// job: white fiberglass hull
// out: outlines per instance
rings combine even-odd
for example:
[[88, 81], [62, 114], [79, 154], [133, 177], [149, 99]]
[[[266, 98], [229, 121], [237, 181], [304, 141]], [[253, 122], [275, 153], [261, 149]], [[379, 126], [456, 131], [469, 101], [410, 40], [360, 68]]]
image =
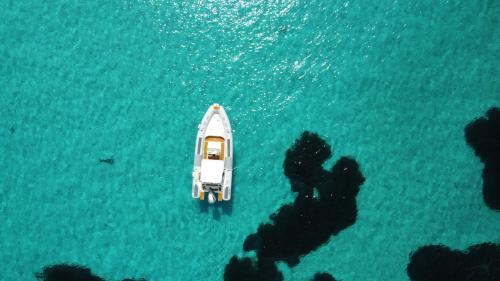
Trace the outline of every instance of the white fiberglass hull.
[[232, 132], [229, 120], [223, 107], [217, 104], [213, 104], [207, 111], [198, 127], [195, 147], [193, 176], [192, 187], [192, 197], [204, 200], [208, 197], [208, 202], [213, 203], [216, 201], [227, 201], [231, 199], [231, 193], [233, 162], [233, 143]]

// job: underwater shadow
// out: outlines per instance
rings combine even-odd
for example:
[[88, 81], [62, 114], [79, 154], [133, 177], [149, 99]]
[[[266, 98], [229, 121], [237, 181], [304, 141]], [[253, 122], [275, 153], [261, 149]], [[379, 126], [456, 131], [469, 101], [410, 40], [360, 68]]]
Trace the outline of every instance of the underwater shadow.
[[[243, 244], [244, 252], [255, 251], [257, 259], [232, 257], [225, 270], [224, 281], [240, 281], [242, 276], [252, 276], [244, 280], [283, 280], [283, 276], [275, 266], [275, 262], [283, 261], [290, 267], [294, 267], [300, 262], [300, 258], [308, 254], [329, 241], [330, 237], [354, 224], [357, 217], [357, 210], [356, 197], [364, 180], [358, 164], [354, 159], [347, 157], [341, 157], [328, 171], [323, 168], [324, 162], [331, 157], [332, 153], [329, 145], [316, 134], [305, 131], [287, 151], [283, 166], [285, 175], [289, 179], [291, 191], [297, 194], [294, 201], [280, 207], [277, 211], [270, 215], [270, 221], [260, 224], [256, 232], [247, 236]], [[336, 280], [330, 275], [323, 274], [314, 277], [318, 280]]]
[[[91, 269], [85, 266], [74, 264], [66, 264], [62, 263], [44, 267], [41, 272], [35, 273], [36, 279], [42, 281], [107, 281], [101, 277], [94, 274]], [[146, 279], [142, 278], [126, 278], [121, 281], [146, 281]]]
[[468, 124], [465, 129], [465, 138], [467, 143], [474, 151], [476, 155], [484, 164], [484, 168], [482, 173], [483, 183], [483, 198], [486, 205], [493, 210], [500, 211], [500, 108], [492, 107], [486, 113], [486, 117], [479, 118]]
[[410, 254], [410, 261], [407, 267], [407, 273], [411, 281], [433, 281], [437, 280], [442, 281], [496, 281], [500, 280], [500, 244], [486, 243], [470, 246], [466, 251], [453, 250], [446, 246], [442, 245], [429, 245], [421, 247]]

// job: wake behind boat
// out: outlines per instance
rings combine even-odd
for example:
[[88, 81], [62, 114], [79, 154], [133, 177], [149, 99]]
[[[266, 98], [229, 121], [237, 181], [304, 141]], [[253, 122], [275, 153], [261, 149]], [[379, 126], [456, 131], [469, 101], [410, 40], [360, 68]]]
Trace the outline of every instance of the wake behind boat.
[[207, 111], [198, 127], [198, 131], [196, 140], [192, 187], [192, 197], [204, 200], [207, 196], [209, 203], [213, 203], [217, 201], [227, 201], [231, 199], [232, 168], [233, 162], [233, 145], [232, 132], [228, 117], [223, 107], [218, 104], [213, 104]]

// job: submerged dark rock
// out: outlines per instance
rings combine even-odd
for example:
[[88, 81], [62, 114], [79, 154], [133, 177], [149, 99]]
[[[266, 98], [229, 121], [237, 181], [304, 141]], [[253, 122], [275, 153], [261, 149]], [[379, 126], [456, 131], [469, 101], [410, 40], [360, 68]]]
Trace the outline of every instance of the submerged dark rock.
[[295, 143], [292, 148], [288, 149], [286, 153], [286, 158], [284, 164], [284, 172], [286, 177], [290, 180], [292, 191], [301, 193], [303, 192], [307, 194], [312, 191], [312, 187], [317, 185], [326, 176], [322, 164], [331, 157], [331, 150], [329, 145], [315, 133], [305, 131]]
[[38, 280], [47, 281], [106, 281], [100, 277], [93, 274], [89, 268], [80, 265], [68, 264], [58, 264], [56, 265], [48, 266], [43, 269], [42, 272], [38, 273], [35, 275]]
[[274, 262], [269, 260], [261, 259], [255, 260], [248, 258], [244, 258], [240, 259], [235, 256], [233, 256], [230, 260], [225, 269], [224, 276], [224, 281], [283, 281], [283, 276], [281, 272], [277, 268]]
[[[257, 261], [252, 261], [247, 258], [240, 261], [234, 256], [226, 268], [226, 272], [230, 272], [232, 276], [244, 276], [253, 272], [275, 272], [273, 271], [262, 271], [255, 265], [263, 261], [267, 263], [273, 263], [277, 261], [285, 261], [291, 268], [300, 262], [300, 258], [327, 242], [331, 237], [354, 223], [357, 215], [356, 196], [364, 179], [355, 160], [347, 157], [341, 157], [329, 171], [323, 169], [324, 162], [331, 157], [331, 150], [329, 145], [315, 133], [304, 132], [291, 148], [287, 150], [284, 165], [284, 173], [289, 178], [292, 190], [298, 193], [293, 203], [284, 205], [276, 212], [270, 215], [270, 222], [261, 224], [256, 233], [249, 235], [245, 240], [242, 248], [246, 251], [257, 251]], [[316, 189], [319, 196], [314, 198], [314, 189]], [[326, 275], [321, 275], [317, 278], [327, 278]], [[262, 280], [276, 280], [263, 278]], [[228, 279], [224, 280], [239, 280], [237, 279]]]
[[[322, 165], [331, 155], [329, 146], [316, 134], [305, 132], [287, 152], [284, 167], [285, 173], [289, 178], [292, 186], [301, 186], [293, 191], [299, 192], [294, 202], [283, 206], [275, 213], [270, 216], [271, 222], [260, 225], [256, 233], [247, 237], [244, 243], [244, 251], [256, 250], [258, 257], [278, 261], [286, 261], [290, 267], [296, 265], [299, 261], [300, 256], [305, 255], [327, 242], [329, 238], [354, 223], [357, 215], [357, 210], [355, 198], [364, 179], [355, 160], [345, 157], [340, 158], [330, 171], [323, 170]], [[314, 188], [318, 190], [319, 198], [312, 198]]]
[[489, 208], [496, 210], [500, 210], [500, 108], [492, 108], [487, 111], [486, 116], [475, 120], [466, 126], [465, 131], [465, 137], [468, 144], [470, 146], [474, 149], [475, 153], [485, 165], [482, 173], [483, 181], [483, 197], [486, 204]]
[[336, 281], [336, 280], [333, 276], [328, 273], [316, 273], [311, 281]]
[[470, 246], [467, 250], [463, 252], [451, 249], [442, 245], [432, 245], [421, 247], [415, 252], [411, 254], [410, 261], [407, 267], [407, 271], [408, 275], [412, 281], [496, 281], [500, 280], [500, 244], [486, 243]]
[[[105, 281], [105, 279], [93, 274], [89, 268], [84, 266], [73, 264], [57, 264], [55, 265], [47, 266], [43, 268], [42, 272], [36, 273], [35, 276], [38, 280], [43, 281]], [[143, 278], [136, 279], [126, 278], [121, 281], [147, 281]]]
[[244, 242], [243, 247], [244, 251], [248, 251], [255, 250], [261, 247], [261, 241], [262, 243], [261, 237], [256, 235], [257, 234], [252, 234], [248, 236], [247, 237]]

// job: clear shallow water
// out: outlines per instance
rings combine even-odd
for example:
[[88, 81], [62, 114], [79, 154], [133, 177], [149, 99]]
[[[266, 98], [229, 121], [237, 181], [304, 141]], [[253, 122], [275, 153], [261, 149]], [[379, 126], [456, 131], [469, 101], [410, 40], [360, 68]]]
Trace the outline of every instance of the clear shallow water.
[[[69, 1], [0, 1], [0, 219], [0, 260], [7, 270], [0, 273], [1, 280], [31, 280], [34, 272], [51, 263], [72, 262], [88, 265], [96, 273], [109, 280], [135, 276], [155, 280], [222, 280], [223, 269], [233, 254], [242, 255], [242, 242], [280, 206], [294, 199], [282, 170], [285, 151], [304, 130], [315, 131], [332, 145], [334, 156], [327, 166], [343, 155], [351, 155], [359, 162], [366, 180], [358, 197], [358, 221], [305, 258], [294, 269], [279, 265], [287, 280], [308, 280], [315, 272], [326, 271], [343, 281], [382, 280], [408, 280], [405, 271], [409, 253], [425, 243], [441, 243], [461, 249], [475, 243], [500, 240], [500, 214], [487, 209], [481, 196], [481, 164], [462, 138], [465, 124], [500, 102], [499, 73], [500, 30], [497, 17], [500, 7], [495, 1], [476, 1], [466, 4], [456, 1], [420, 1], [416, 3], [377, 1], [370, 3], [303, 1], [284, 1], [280, 3], [220, 1], [189, 2], [149, 1], [117, 1], [112, 3]], [[189, 196], [196, 125], [211, 102], [224, 104], [232, 121], [235, 140], [235, 194], [231, 210], [203, 210]], [[114, 156], [115, 165], [98, 164], [98, 159]]]

